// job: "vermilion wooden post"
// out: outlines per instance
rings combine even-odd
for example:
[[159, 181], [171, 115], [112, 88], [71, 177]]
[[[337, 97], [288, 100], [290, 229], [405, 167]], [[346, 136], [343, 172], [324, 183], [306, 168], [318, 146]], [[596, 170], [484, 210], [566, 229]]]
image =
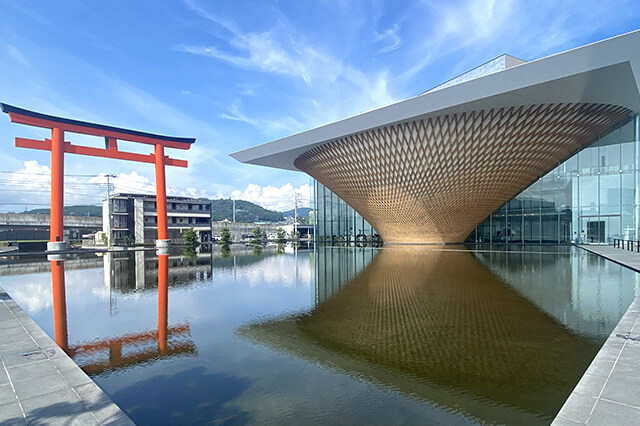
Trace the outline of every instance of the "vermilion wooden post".
[[[51, 151], [51, 193], [50, 226], [50, 242], [63, 242], [63, 220], [64, 198], [64, 131], [58, 127], [52, 128]], [[61, 243], [48, 248], [53, 250], [64, 248]]]
[[167, 347], [168, 310], [168, 255], [160, 254], [158, 257], [158, 348], [160, 352], [166, 351]]
[[53, 312], [54, 314], [54, 338], [57, 345], [61, 348], [66, 351], [68, 347], [67, 320], [65, 286], [65, 278], [64, 261], [58, 260], [50, 262], [51, 269], [52, 285]]
[[[155, 166], [156, 188], [157, 218], [157, 241], [168, 240], [167, 208], [166, 201], [165, 165], [164, 148], [161, 144], [155, 144]], [[161, 253], [165, 255], [169, 253]]]

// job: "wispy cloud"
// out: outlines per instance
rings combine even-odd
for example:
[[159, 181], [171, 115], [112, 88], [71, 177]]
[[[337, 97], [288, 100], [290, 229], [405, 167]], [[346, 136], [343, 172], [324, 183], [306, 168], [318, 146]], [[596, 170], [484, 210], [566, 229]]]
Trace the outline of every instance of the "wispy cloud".
[[224, 119], [242, 122], [246, 123], [260, 129], [267, 135], [273, 137], [281, 136], [286, 133], [293, 133], [301, 131], [305, 129], [305, 125], [292, 117], [282, 117], [278, 119], [254, 118], [247, 117], [242, 111], [242, 99], [237, 99], [232, 102], [227, 113], [220, 114], [220, 117]]
[[[372, 72], [366, 72], [351, 65], [341, 58], [310, 42], [281, 16], [275, 25], [266, 31], [258, 32], [244, 32], [232, 21], [216, 14], [194, 2], [186, 2], [192, 10], [228, 35], [229, 39], [217, 38], [214, 45], [180, 45], [175, 48], [183, 52], [210, 57], [242, 69], [302, 80], [312, 94], [314, 104], [319, 108], [303, 118], [304, 113], [292, 120], [288, 118], [276, 120], [262, 119], [249, 119], [244, 115], [236, 113], [232, 104], [229, 113], [224, 114], [223, 118], [246, 122], [259, 128], [271, 131], [292, 126], [298, 131], [298, 122], [307, 127], [323, 124], [336, 118], [335, 114], [350, 115], [394, 102], [397, 98], [391, 95], [388, 84], [388, 72], [385, 68]], [[397, 26], [377, 35], [377, 41], [386, 44], [379, 49], [388, 52], [399, 47], [403, 41], [397, 36]], [[272, 124], [265, 127], [265, 122]]]
[[375, 32], [374, 42], [378, 42], [380, 44], [384, 45], [378, 49], [377, 53], [380, 54], [388, 53], [397, 49], [403, 44], [403, 40], [398, 34], [399, 29], [399, 25], [395, 24], [392, 28], [387, 29], [381, 33]]

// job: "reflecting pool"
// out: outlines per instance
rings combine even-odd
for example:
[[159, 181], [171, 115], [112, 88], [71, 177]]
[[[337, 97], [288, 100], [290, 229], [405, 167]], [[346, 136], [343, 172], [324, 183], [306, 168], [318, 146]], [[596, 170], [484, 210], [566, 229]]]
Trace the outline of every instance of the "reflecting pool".
[[[281, 423], [472, 424], [476, 423], [549, 424], [611, 331], [640, 290], [640, 279], [637, 273], [574, 247], [542, 246], [480, 246], [345, 248], [320, 246], [307, 248], [287, 247], [284, 251], [272, 246], [257, 250], [239, 247], [221, 252], [216, 246], [210, 254], [158, 256], [148, 252], [120, 253], [69, 259], [52, 269], [47, 261], [30, 258], [0, 262], [0, 284], [137, 424], [178, 423]], [[55, 282], [63, 279], [66, 307], [54, 306]]]

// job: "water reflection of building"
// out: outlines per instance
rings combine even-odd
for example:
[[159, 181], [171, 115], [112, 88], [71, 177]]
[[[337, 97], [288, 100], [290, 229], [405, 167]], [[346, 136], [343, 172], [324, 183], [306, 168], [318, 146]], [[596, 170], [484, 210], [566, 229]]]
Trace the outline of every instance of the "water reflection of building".
[[[104, 281], [105, 287], [123, 292], [148, 289], [156, 289], [157, 282], [158, 258], [154, 251], [138, 251], [136, 252], [115, 252], [105, 253], [103, 260], [104, 272]], [[180, 254], [170, 255], [168, 261], [170, 266], [169, 273], [169, 282], [171, 286], [186, 285], [198, 281], [206, 281], [210, 279], [212, 274], [212, 267], [211, 254], [197, 254], [191, 257]]]
[[316, 246], [314, 253], [314, 299], [316, 304], [320, 304], [332, 297], [343, 288], [367, 266], [378, 252], [377, 249], [365, 247], [344, 249], [327, 246]]
[[[317, 298], [317, 306], [308, 314], [261, 322], [241, 328], [241, 334], [275, 348], [399, 390], [427, 402], [476, 420], [520, 424], [549, 423], [579, 379], [599, 348], [602, 340], [575, 334], [523, 297], [467, 251], [442, 251], [421, 247], [383, 248], [359, 273], [343, 274], [355, 276], [347, 283], [326, 273], [316, 284]], [[348, 265], [354, 271], [351, 251], [344, 252], [347, 259], [338, 260], [339, 249], [317, 252], [317, 265]]]
[[634, 298], [640, 291], [640, 276], [632, 271], [601, 258], [582, 251], [574, 251], [569, 247], [536, 246], [507, 251], [479, 250], [473, 254], [496, 275], [509, 286], [559, 323], [577, 333], [601, 338], [609, 335]]

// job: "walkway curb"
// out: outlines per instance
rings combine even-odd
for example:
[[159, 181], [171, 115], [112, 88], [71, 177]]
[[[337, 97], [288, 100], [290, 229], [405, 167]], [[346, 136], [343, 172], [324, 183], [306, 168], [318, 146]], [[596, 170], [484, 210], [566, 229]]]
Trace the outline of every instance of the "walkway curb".
[[21, 425], [46, 423], [50, 425], [65, 424], [76, 424], [96, 425], [107, 424], [130, 425], [134, 424], [120, 409], [71, 359], [15, 302], [0, 286], [0, 424], [10, 424]]
[[[640, 363], [640, 295], [634, 300], [598, 353], [554, 420], [552, 425], [628, 425], [637, 424], [640, 417], [640, 371], [638, 367]], [[633, 257], [630, 262], [623, 250], [607, 246], [578, 246], [578, 247], [639, 272], [640, 254], [631, 253]]]

